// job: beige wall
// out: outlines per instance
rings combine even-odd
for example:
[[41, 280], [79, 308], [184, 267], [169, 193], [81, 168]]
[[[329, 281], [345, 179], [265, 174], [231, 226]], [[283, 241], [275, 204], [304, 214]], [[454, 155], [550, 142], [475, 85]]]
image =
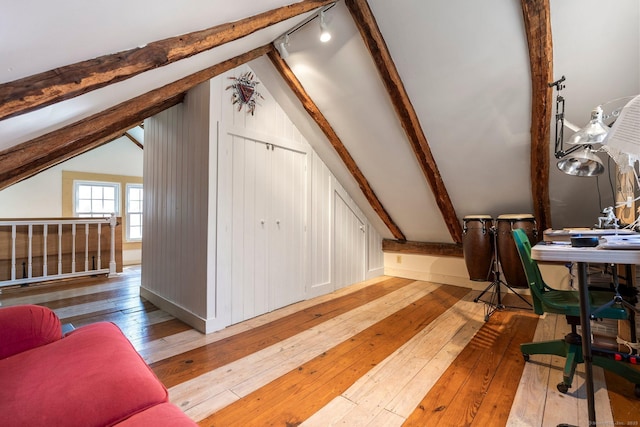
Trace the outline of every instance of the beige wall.
[[[477, 290], [483, 290], [490, 282], [470, 281], [463, 257], [442, 257], [423, 255], [403, 254], [387, 252], [384, 255], [384, 273], [388, 275], [467, 287]], [[561, 264], [540, 263], [539, 265], [544, 281], [558, 289], [569, 289], [569, 273], [567, 268]], [[518, 289], [519, 293], [528, 293], [528, 289]]]

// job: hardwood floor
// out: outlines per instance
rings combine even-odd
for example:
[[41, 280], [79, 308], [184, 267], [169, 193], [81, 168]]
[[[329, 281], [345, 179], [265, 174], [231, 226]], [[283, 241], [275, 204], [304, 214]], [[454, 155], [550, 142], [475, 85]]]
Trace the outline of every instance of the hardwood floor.
[[[111, 321], [119, 326], [169, 390], [171, 400], [202, 426], [325, 426], [329, 425], [414, 426], [554, 426], [564, 423], [579, 426], [587, 425], [583, 373], [580, 369], [568, 394], [560, 394], [554, 385], [561, 381], [563, 358], [535, 355], [525, 364], [519, 349], [519, 343], [563, 336], [569, 329], [563, 317], [544, 315], [540, 319], [529, 310], [500, 310], [484, 322], [484, 304], [472, 302], [477, 293], [465, 288], [384, 276], [346, 288], [334, 293], [292, 305], [208, 335], [201, 334], [139, 297], [140, 267], [128, 267], [119, 277], [78, 279], [70, 282], [0, 290], [1, 306], [34, 303], [53, 308], [62, 320], [77, 327], [98, 321]], [[633, 396], [633, 385], [594, 366], [598, 425], [640, 425], [640, 401]], [[515, 297], [506, 304], [522, 305]]]

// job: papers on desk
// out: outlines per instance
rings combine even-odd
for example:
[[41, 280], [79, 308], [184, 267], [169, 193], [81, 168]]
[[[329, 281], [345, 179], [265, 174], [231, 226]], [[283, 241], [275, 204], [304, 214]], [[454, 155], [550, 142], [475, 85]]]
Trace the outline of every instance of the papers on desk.
[[640, 235], [613, 235], [601, 237], [600, 245], [597, 247], [604, 249], [636, 249], [634, 250], [640, 249]]
[[558, 230], [548, 229], [543, 232], [543, 240], [547, 242], [570, 242], [572, 237], [579, 237], [596, 236], [600, 238], [611, 236], [617, 236], [626, 237], [630, 235], [633, 236], [640, 236], [639, 234], [632, 230], [628, 229], [599, 229], [577, 228], [567, 228]]

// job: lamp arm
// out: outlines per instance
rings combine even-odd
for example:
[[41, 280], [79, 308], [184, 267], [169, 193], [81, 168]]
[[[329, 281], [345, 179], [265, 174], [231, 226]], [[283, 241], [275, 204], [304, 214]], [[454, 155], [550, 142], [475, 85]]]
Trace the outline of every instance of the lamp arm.
[[[565, 98], [558, 93], [556, 97], [556, 106], [555, 129], [555, 138], [554, 151], [556, 159], [560, 159], [569, 153], [564, 151], [563, 143], [564, 139], [564, 110]], [[564, 79], [564, 75], [561, 79], [548, 85], [556, 86], [558, 91], [558, 92], [565, 86], [560, 84]], [[569, 151], [574, 151], [577, 147], [572, 147]]]
[[559, 92], [566, 86], [562, 83], [566, 80], [564, 75], [559, 80], [548, 84], [549, 88], [555, 86], [558, 93], [556, 97], [556, 109], [555, 132], [554, 154], [557, 159], [561, 159], [567, 155], [572, 153], [577, 150], [585, 147], [577, 145], [572, 147], [565, 151], [564, 148], [564, 125], [575, 132], [580, 128], [568, 121], [565, 121], [565, 99]]

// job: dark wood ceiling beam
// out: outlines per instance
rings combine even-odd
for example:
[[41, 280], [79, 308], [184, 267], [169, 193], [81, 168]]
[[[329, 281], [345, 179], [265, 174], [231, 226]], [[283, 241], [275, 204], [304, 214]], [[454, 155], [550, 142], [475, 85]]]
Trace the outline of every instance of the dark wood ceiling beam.
[[462, 240], [462, 228], [441, 176], [418, 117], [415, 111], [372, 12], [366, 0], [346, 0], [346, 4], [374, 61], [383, 82], [387, 90], [398, 117], [411, 145], [425, 177], [431, 188], [442, 216], [453, 240], [459, 244]]
[[203, 30], [149, 43], [145, 46], [107, 55], [65, 66], [0, 85], [0, 120], [50, 105], [132, 77], [141, 73], [184, 59], [246, 36], [275, 24], [331, 3], [336, 0], [304, 0], [233, 22], [227, 23]]
[[550, 153], [549, 148], [552, 107], [552, 89], [548, 84], [553, 81], [553, 55], [549, 0], [521, 0], [530, 60], [532, 89], [531, 138], [531, 173], [531, 186], [534, 214], [538, 224], [538, 228], [544, 230], [551, 227], [551, 214], [549, 190], [549, 175]]
[[438, 243], [422, 242], [408, 241], [402, 242], [383, 238], [382, 247], [383, 252], [387, 252], [411, 254], [423, 255], [446, 256], [463, 257], [463, 250], [461, 244], [452, 244]]
[[132, 142], [141, 149], [144, 150], [144, 148], [143, 144], [139, 141], [127, 131], [127, 132], [124, 133], [124, 137], [125, 136]]
[[288, 65], [281, 57], [274, 47], [267, 54], [274, 66], [291, 89], [300, 101], [304, 108], [323, 132], [351, 174], [358, 184], [365, 197], [395, 238], [402, 241], [407, 240], [400, 229], [394, 222], [374, 192], [366, 178], [328, 121], [307, 93], [302, 85]]
[[271, 49], [271, 45], [258, 48], [154, 90], [72, 124], [0, 152], [0, 191], [14, 183], [32, 176], [54, 165], [106, 143], [124, 134], [125, 131], [137, 125], [145, 119], [181, 102], [186, 91], [218, 75], [261, 56]]

